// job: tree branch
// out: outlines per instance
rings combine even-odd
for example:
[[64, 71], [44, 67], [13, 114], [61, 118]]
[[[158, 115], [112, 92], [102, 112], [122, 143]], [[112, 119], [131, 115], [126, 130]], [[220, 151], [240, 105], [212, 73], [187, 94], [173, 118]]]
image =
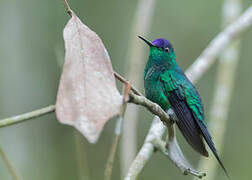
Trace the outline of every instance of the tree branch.
[[[156, 148], [163, 154], [171, 160], [180, 170], [184, 175], [186, 175], [190, 174], [197, 177], [197, 178], [201, 178], [207, 175], [205, 174], [207, 173], [201, 173], [193, 169], [184, 157], [182, 152], [177, 143], [176, 136], [172, 136], [174, 137], [169, 137], [169, 139], [168, 143], [157, 138], [153, 139], [151, 143], [153, 144], [155, 148]], [[169, 132], [171, 131], [175, 132], [175, 130], [173, 126], [172, 129], [169, 130]]]
[[72, 16], [72, 12], [73, 12], [70, 7], [67, 1], [68, 0], [62, 0], [63, 3], [66, 9], [66, 12], [70, 15], [68, 16]]
[[124, 179], [125, 180], [129, 180], [136, 179], [136, 178], [139, 174], [145, 165], [152, 155], [154, 151], [154, 147], [151, 141], [156, 138], [156, 139], [160, 139], [162, 138], [162, 134], [164, 133], [166, 128], [156, 115], [149, 130], [144, 143], [133, 162], [132, 163], [127, 174]]
[[[120, 81], [125, 84], [128, 84], [128, 81], [118, 73], [114, 71], [114, 76]], [[131, 89], [136, 95], [143, 96], [133, 85], [131, 85]]]
[[37, 117], [42, 116], [55, 111], [55, 105], [51, 105], [41, 109], [35, 110], [34, 111], [19, 115], [15, 116], [0, 120], [0, 128], [11, 125], [23, 122], [27, 120], [29, 120]]
[[171, 121], [168, 114], [161, 108], [158, 104], [154, 103], [143, 96], [138, 96], [132, 93], [129, 93], [130, 97], [129, 102], [133, 103], [137, 105], [140, 105], [146, 108], [152, 113], [155, 115], [157, 115], [160, 119], [162, 121], [168, 125], [172, 124], [171, 123]]

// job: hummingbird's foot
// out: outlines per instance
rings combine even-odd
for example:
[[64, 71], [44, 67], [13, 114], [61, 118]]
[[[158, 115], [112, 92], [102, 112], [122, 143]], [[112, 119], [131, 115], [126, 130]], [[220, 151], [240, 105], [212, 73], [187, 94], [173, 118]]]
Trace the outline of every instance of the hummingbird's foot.
[[190, 168], [186, 169], [183, 173], [185, 175], [191, 174], [199, 178], [200, 179], [201, 179], [206, 176], [206, 173], [199, 172]]
[[173, 120], [175, 119], [171, 117], [171, 121], [170, 119], [172, 126], [176, 121], [177, 120]]
[[167, 112], [167, 113], [171, 119], [171, 123], [173, 124], [178, 121], [178, 119], [176, 115], [172, 109], [170, 108]]

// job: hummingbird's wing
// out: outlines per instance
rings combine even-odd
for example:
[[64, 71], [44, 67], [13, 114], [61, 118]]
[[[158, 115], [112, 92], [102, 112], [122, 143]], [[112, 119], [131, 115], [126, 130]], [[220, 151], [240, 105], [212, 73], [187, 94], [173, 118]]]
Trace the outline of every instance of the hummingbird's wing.
[[179, 126], [178, 127], [188, 143], [192, 146], [194, 150], [195, 150], [204, 156], [208, 156], [208, 153], [205, 147], [205, 145], [201, 136], [201, 132], [195, 119], [191, 109], [189, 107], [187, 103], [183, 89], [176, 79], [173, 75], [173, 74], [168, 71], [166, 71], [160, 76], [160, 80], [163, 86], [163, 91], [170, 103], [172, 108], [176, 115], [178, 119], [179, 120], [175, 123]]
[[178, 118], [177, 124], [183, 135], [187, 141], [196, 151], [205, 156], [208, 156], [208, 153], [202, 140], [202, 135], [206, 142], [212, 151], [221, 166], [228, 177], [227, 172], [217, 153], [217, 151], [212, 140], [211, 136], [208, 131], [206, 127], [206, 123], [204, 120], [204, 112], [202, 103], [199, 95], [196, 89], [190, 81], [186, 77], [184, 74], [180, 74], [179, 80], [177, 76], [177, 79], [171, 72], [167, 71], [160, 76], [160, 79], [163, 84], [164, 93], [165, 93], [170, 103], [173, 110]]

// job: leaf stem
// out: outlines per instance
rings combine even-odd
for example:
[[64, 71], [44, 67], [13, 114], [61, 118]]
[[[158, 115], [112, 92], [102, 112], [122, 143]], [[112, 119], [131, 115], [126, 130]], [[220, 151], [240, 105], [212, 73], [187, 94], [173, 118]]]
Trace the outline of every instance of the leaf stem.
[[72, 16], [72, 14], [73, 12], [68, 3], [67, 0], [62, 0], [63, 3], [65, 7], [66, 11], [69, 15], [71, 18]]

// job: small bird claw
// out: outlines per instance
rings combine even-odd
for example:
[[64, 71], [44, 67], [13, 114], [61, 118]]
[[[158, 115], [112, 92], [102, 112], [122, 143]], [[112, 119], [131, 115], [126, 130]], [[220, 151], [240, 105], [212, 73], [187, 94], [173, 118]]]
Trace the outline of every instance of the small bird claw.
[[173, 124], [178, 121], [178, 119], [176, 115], [172, 109], [170, 108], [167, 112], [169, 116], [171, 119], [171, 123]]

